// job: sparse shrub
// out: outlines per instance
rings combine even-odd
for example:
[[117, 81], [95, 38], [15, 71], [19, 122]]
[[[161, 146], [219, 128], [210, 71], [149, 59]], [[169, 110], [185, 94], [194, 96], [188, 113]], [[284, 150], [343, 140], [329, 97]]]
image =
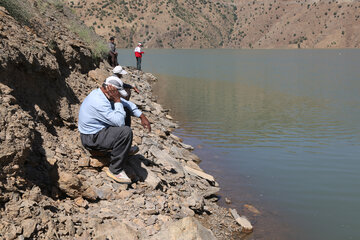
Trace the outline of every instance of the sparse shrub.
[[28, 11], [27, 12], [28, 6], [26, 6], [26, 1], [18, 0], [0, 0], [0, 6], [3, 6], [9, 13], [13, 18], [22, 23], [29, 26], [30, 24], [30, 19], [32, 18], [32, 14]]
[[[87, 45], [91, 49], [92, 55], [94, 59], [101, 58], [103, 58], [107, 53], [108, 49], [107, 45], [102, 38], [98, 37], [92, 30], [84, 25], [82, 25], [77, 22], [73, 22], [72, 25], [68, 26], [69, 29], [77, 34]], [[96, 27], [100, 28], [100, 24]]]

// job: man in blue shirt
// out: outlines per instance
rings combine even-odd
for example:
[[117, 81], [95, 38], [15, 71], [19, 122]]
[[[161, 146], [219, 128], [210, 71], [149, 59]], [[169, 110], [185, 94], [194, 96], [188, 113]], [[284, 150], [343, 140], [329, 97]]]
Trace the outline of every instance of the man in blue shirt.
[[[125, 120], [130, 118], [126, 111], [132, 115], [141, 119], [142, 126], [151, 132], [151, 127], [149, 122], [145, 115], [140, 111], [134, 103], [124, 99], [128, 96], [128, 92], [124, 90], [123, 84], [120, 78], [107, 78], [102, 87], [94, 90], [85, 98], [80, 108], [79, 114], [78, 127], [81, 136], [81, 140], [84, 147], [89, 150], [106, 151], [111, 150], [111, 156], [109, 168], [106, 172], [108, 176], [121, 183], [131, 183], [130, 179], [122, 169], [130, 152], [133, 136], [132, 131], [129, 125], [130, 121]], [[119, 77], [128, 73], [120, 67], [122, 66], [118, 66], [112, 71]]]

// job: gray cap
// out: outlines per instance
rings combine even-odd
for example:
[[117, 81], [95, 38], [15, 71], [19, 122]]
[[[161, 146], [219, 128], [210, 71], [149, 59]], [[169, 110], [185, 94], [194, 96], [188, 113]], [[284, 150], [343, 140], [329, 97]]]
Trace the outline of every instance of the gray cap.
[[128, 94], [124, 89], [124, 85], [122, 81], [116, 76], [112, 76], [108, 77], [105, 81], [106, 86], [107, 85], [111, 85], [117, 88], [120, 93], [123, 97], [127, 97], [128, 95]]

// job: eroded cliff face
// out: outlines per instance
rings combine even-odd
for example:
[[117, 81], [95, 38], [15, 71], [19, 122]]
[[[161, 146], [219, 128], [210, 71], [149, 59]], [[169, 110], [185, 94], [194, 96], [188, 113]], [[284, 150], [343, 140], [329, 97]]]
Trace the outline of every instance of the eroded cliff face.
[[1, 79], [0, 83], [1, 103], [0, 155], [2, 171], [1, 178], [12, 173], [21, 178], [26, 178], [26, 172], [23, 167], [26, 159], [36, 152], [42, 152], [39, 148], [44, 140], [44, 136], [54, 137], [58, 136], [56, 128], [66, 125], [75, 127], [76, 117], [74, 110], [79, 103], [78, 93], [73, 92], [85, 87], [86, 76], [81, 73], [86, 73], [97, 66], [91, 55], [90, 51], [79, 38], [62, 24], [62, 18], [67, 17], [62, 13], [49, 9], [47, 15], [38, 16], [35, 7], [33, 11], [33, 16], [31, 26], [22, 25], [8, 14], [6, 10], [0, 7], [0, 50], [0, 71]]
[[[0, 207], [3, 211], [1, 219], [0, 236], [11, 239], [22, 232], [16, 226], [23, 220], [32, 216], [31, 210], [28, 205], [25, 212], [20, 209], [12, 209], [5, 206], [21, 204], [23, 196], [26, 200], [31, 190], [35, 191], [34, 196], [29, 198], [39, 202], [42, 196], [60, 196], [61, 194], [57, 187], [58, 172], [53, 165], [57, 161], [55, 153], [51, 152], [49, 146], [56, 146], [61, 147], [62, 128], [70, 130], [76, 127], [76, 111], [80, 102], [79, 97], [82, 91], [92, 87], [91, 83], [86, 83], [86, 73], [98, 65], [93, 58], [90, 50], [77, 35], [68, 30], [65, 19], [66, 15], [48, 7], [46, 15], [40, 14], [33, 2], [29, 2], [30, 9], [32, 16], [29, 26], [22, 24], [14, 19], [4, 8], [0, 6], [0, 133]], [[56, 168], [66, 167], [64, 162], [60, 161]]]
[[33, 18], [33, 27], [23, 26], [9, 15], [5, 9], [0, 6], [0, 73], [1, 77], [0, 86], [1, 101], [0, 114], [1, 127], [0, 132], [0, 162], [2, 170], [0, 177], [4, 185], [11, 184], [6, 177], [12, 173], [14, 178], [26, 178], [25, 161], [40, 146], [43, 140], [40, 131], [43, 131], [51, 136], [56, 136], [56, 126], [61, 126], [67, 123], [73, 123], [76, 118], [72, 109], [73, 105], [80, 102], [68, 84], [70, 80], [80, 77], [79, 72], [86, 72], [97, 66], [91, 58], [91, 51], [74, 35], [65, 31], [65, 27], [60, 24], [61, 20], [54, 17]]
[[[149, 119], [154, 130], [149, 134], [142, 128], [139, 119], [133, 119], [132, 125], [134, 136], [133, 142], [140, 147], [140, 152], [131, 158], [126, 170], [134, 182], [131, 186], [117, 184], [107, 177], [103, 170], [109, 158], [92, 156], [82, 147], [77, 129], [77, 115], [80, 104], [89, 92], [99, 86], [110, 73], [111, 67], [105, 63], [98, 64], [92, 56], [92, 52], [79, 37], [68, 28], [69, 17], [65, 8], [48, 8], [42, 13], [37, 5], [41, 0], [28, 1], [31, 12], [31, 24], [25, 25], [14, 19], [4, 8], [0, 7], [0, 203], [0, 239], [28, 238], [39, 239], [118, 239], [121, 235], [129, 239], [162, 239], [165, 235], [172, 239], [181, 236], [185, 239], [213, 239], [217, 237], [223, 239], [238, 239], [240, 228], [225, 208], [221, 208], [215, 203], [218, 198], [215, 194], [220, 190], [214, 178], [201, 170], [197, 164], [200, 160], [192, 152], [192, 147], [183, 143], [170, 132], [176, 127], [166, 110], [156, 103], [152, 95], [150, 82], [156, 80], [153, 75], [127, 68], [130, 74], [123, 80], [130, 84], [135, 84], [140, 90], [142, 94], [133, 94], [132, 99]], [[202, 227], [199, 220], [210, 230]]]

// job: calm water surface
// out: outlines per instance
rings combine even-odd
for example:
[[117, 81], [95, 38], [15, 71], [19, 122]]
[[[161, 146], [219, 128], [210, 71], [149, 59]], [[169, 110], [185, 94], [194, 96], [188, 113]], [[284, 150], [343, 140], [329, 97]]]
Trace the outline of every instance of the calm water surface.
[[[360, 239], [360, 142], [360, 50], [147, 50], [143, 60], [143, 69], [156, 75], [159, 79], [156, 89], [160, 102], [172, 110], [171, 114], [180, 122], [180, 128], [176, 133], [188, 143], [197, 146], [195, 151], [203, 160], [201, 166], [216, 177], [222, 186], [222, 194], [232, 199], [232, 206], [250, 218], [257, 229], [248, 239]], [[135, 65], [135, 61], [131, 50], [120, 50], [119, 61], [122, 65]], [[255, 215], [245, 208], [243, 204], [251, 204], [261, 211], [261, 215]]]

